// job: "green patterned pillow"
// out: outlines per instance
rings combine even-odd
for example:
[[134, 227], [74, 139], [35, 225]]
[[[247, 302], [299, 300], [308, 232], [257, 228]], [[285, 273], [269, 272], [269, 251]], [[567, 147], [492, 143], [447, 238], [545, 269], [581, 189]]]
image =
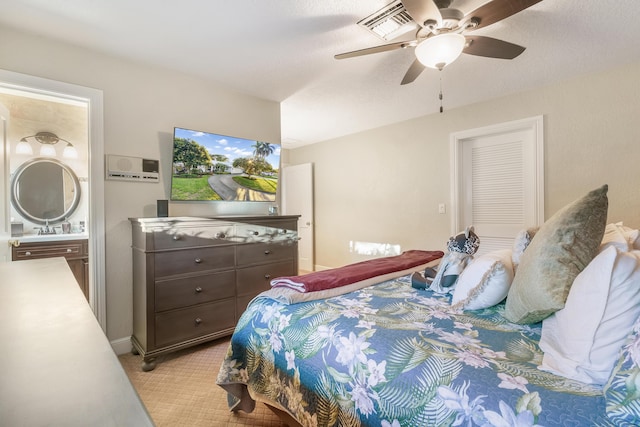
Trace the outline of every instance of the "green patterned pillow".
[[505, 318], [516, 323], [536, 323], [564, 307], [571, 285], [576, 277], [596, 255], [604, 234], [607, 219], [608, 201], [607, 196], [608, 186], [604, 185], [561, 209], [542, 225], [523, 254], [507, 297], [505, 309]]
[[638, 318], [635, 323], [633, 328], [620, 352], [620, 355], [608, 381], [603, 390], [606, 403], [606, 412], [608, 417], [616, 422], [617, 425], [640, 425], [640, 318]]

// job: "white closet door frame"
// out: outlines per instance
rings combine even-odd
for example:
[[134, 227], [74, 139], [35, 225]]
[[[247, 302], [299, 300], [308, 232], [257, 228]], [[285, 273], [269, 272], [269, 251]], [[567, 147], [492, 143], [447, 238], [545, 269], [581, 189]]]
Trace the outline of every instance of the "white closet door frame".
[[462, 166], [463, 162], [463, 150], [464, 144], [478, 138], [497, 136], [504, 134], [525, 131], [532, 133], [531, 145], [526, 147], [527, 158], [525, 168], [526, 172], [524, 186], [531, 198], [532, 211], [527, 215], [535, 223], [529, 225], [541, 225], [544, 221], [544, 166], [543, 133], [543, 116], [536, 116], [530, 118], [453, 133], [450, 138], [451, 183], [451, 234], [453, 235], [467, 226], [462, 210], [465, 202], [462, 198], [464, 185], [465, 173]]

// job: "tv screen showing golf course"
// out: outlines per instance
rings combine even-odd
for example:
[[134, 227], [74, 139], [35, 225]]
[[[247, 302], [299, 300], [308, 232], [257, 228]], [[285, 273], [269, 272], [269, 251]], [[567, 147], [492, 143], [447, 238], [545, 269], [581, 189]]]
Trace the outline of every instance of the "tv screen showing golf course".
[[280, 145], [271, 143], [175, 127], [174, 134], [171, 190], [171, 201], [227, 201], [272, 202], [276, 201], [280, 163]]

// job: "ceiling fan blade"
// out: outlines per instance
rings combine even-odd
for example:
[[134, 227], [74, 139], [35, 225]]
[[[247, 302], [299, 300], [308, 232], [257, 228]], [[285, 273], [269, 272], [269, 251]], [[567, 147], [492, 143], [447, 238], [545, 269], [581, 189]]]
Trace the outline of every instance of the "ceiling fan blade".
[[402, 0], [402, 3], [405, 7], [408, 13], [419, 26], [423, 27], [426, 21], [433, 20], [437, 22], [438, 26], [442, 24], [442, 16], [437, 6], [433, 0]]
[[417, 39], [412, 41], [408, 41], [398, 42], [372, 47], [344, 53], [338, 54], [333, 57], [336, 59], [343, 59], [366, 55], [371, 54], [399, 49], [403, 48], [414, 47], [417, 45]]
[[542, 1], [543, 0], [494, 0], [479, 7], [473, 11], [467, 14], [461, 23], [462, 26], [467, 22], [472, 19], [478, 22], [478, 24], [474, 29], [485, 27], [509, 17]]
[[420, 61], [416, 59], [411, 65], [405, 74], [401, 83], [401, 86], [412, 82], [421, 74], [425, 67]]
[[464, 36], [467, 41], [467, 46], [463, 49], [463, 53], [479, 56], [503, 59], [513, 59], [522, 53], [525, 49], [525, 47], [501, 40], [484, 36], [468, 36]]

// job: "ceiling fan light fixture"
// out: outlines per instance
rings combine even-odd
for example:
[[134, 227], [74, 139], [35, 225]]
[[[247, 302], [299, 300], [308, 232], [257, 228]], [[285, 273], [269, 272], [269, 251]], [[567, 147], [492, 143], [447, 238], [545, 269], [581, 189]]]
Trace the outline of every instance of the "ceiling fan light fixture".
[[456, 33], [444, 33], [428, 38], [417, 45], [415, 49], [415, 54], [417, 58], [424, 66], [440, 70], [453, 62], [460, 56], [465, 46], [466, 40], [463, 35]]

